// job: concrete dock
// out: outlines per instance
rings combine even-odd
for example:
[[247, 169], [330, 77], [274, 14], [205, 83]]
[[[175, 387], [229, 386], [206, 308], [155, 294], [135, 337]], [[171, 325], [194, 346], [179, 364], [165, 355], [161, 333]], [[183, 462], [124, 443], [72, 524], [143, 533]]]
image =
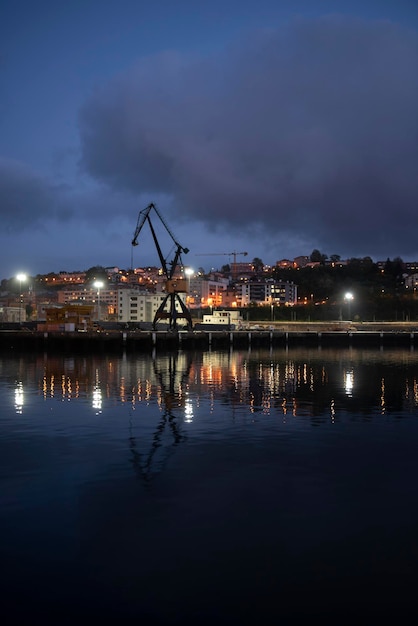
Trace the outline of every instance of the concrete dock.
[[313, 347], [318, 346], [358, 347], [363, 346], [391, 346], [418, 347], [418, 324], [389, 322], [356, 324], [335, 322], [337, 323], [291, 323], [284, 325], [251, 327], [239, 330], [204, 330], [171, 332], [167, 331], [143, 331], [127, 330], [109, 331], [105, 330], [85, 332], [32, 331], [28, 330], [0, 331], [0, 351], [34, 351], [76, 353], [107, 352], [117, 353], [132, 352], [150, 353], [155, 351], [246, 349], [253, 347], [271, 347], [275, 348], [297, 346]]

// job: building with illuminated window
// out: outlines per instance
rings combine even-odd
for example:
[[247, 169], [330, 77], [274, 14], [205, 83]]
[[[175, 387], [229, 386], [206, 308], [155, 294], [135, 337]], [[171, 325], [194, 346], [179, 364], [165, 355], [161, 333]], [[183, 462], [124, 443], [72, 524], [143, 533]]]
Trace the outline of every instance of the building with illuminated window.
[[[118, 321], [127, 323], [130, 322], [153, 322], [156, 313], [167, 294], [165, 292], [151, 293], [145, 293], [137, 289], [120, 289], [118, 292]], [[186, 293], [180, 293], [179, 296], [184, 303], [186, 302]], [[180, 303], [176, 302], [176, 310], [181, 313]]]
[[73, 303], [84, 304], [92, 304], [97, 307], [100, 300], [100, 319], [105, 320], [111, 318], [115, 318], [118, 305], [118, 289], [116, 285], [109, 289], [100, 289], [100, 294], [98, 293], [98, 289], [90, 286], [88, 287], [82, 286], [72, 289], [61, 289], [58, 293], [58, 303], [64, 305]]
[[212, 277], [207, 278], [202, 276], [195, 276], [190, 279], [190, 288], [188, 300], [188, 305], [190, 309], [197, 308], [216, 307], [225, 306], [224, 297], [230, 281], [219, 274], [213, 274]]
[[249, 281], [241, 284], [237, 284], [236, 289], [236, 299], [238, 307], [244, 307], [252, 304], [265, 305], [274, 304], [278, 306], [282, 305], [291, 306], [297, 303], [297, 286], [293, 282], [283, 281]]
[[404, 277], [404, 281], [405, 289], [410, 291], [417, 292], [418, 290], [418, 273], [415, 273]]

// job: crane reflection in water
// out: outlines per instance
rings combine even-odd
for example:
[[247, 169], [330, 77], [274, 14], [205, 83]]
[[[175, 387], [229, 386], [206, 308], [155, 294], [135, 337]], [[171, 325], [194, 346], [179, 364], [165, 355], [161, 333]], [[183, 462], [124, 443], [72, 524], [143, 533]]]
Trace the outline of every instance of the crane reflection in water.
[[186, 415], [186, 421], [190, 421], [189, 412], [186, 405], [186, 389], [192, 364], [191, 354], [183, 355], [174, 353], [153, 360], [153, 367], [155, 375], [160, 387], [162, 412], [161, 417], [153, 434], [149, 449], [145, 452], [140, 452], [140, 444], [139, 439], [134, 433], [134, 424], [131, 416], [130, 423], [130, 434], [129, 441], [133, 467], [138, 476], [148, 484], [156, 474], [163, 470], [169, 458], [181, 442], [185, 440], [185, 435], [181, 432], [175, 410], [181, 408]]

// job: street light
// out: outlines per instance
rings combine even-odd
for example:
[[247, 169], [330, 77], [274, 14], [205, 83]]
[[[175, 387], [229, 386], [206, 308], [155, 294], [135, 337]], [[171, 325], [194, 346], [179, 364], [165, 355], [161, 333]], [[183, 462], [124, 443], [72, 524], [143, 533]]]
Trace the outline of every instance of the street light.
[[192, 268], [188, 267], [184, 270], [188, 280], [188, 301], [190, 304], [190, 283], [191, 277], [194, 273], [194, 271]]
[[95, 281], [93, 285], [97, 288], [98, 308], [98, 312], [97, 316], [98, 322], [100, 319], [100, 289], [103, 288], [104, 284], [103, 282], [98, 280], [99, 281]]
[[16, 277], [19, 282], [19, 323], [21, 323], [22, 319], [22, 307], [23, 301], [22, 286], [22, 282], [26, 282], [27, 278], [26, 274], [22, 273], [19, 273]]
[[348, 320], [351, 321], [351, 301], [352, 301], [354, 297], [352, 293], [351, 292], [347, 292], [344, 297], [344, 298], [348, 305]]

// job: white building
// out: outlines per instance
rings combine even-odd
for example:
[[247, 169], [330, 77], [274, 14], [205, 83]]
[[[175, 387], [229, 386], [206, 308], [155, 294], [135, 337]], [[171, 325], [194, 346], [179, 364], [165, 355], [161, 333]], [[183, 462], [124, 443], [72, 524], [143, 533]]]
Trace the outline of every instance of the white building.
[[[164, 300], [167, 294], [165, 292], [151, 293], [147, 293], [134, 289], [123, 289], [118, 290], [118, 322], [153, 322], [156, 312]], [[186, 293], [179, 293], [179, 297], [185, 304], [186, 298]], [[182, 314], [180, 304], [176, 301], [176, 309], [179, 314]]]
[[203, 315], [203, 323], [205, 324], [228, 325], [226, 326], [232, 325], [236, 328], [240, 327], [242, 323], [242, 318], [239, 311], [235, 310], [226, 310], [220, 311], [216, 310], [210, 315]]
[[[153, 322], [155, 314], [167, 294], [161, 291], [154, 293], [123, 285], [114, 285], [112, 289], [102, 288], [99, 295], [97, 288], [90, 288], [81, 287], [77, 289], [63, 289], [58, 292], [58, 302], [61, 304], [69, 304], [73, 302], [93, 304], [97, 308], [100, 301], [100, 319], [103, 320], [113, 319], [122, 322]], [[186, 293], [180, 293], [179, 296], [184, 303], [186, 303]], [[181, 313], [180, 303], [176, 302], [176, 310]]]
[[11, 306], [6, 306], [0, 305], [0, 322], [25, 322], [27, 318], [26, 311], [25, 307]]

